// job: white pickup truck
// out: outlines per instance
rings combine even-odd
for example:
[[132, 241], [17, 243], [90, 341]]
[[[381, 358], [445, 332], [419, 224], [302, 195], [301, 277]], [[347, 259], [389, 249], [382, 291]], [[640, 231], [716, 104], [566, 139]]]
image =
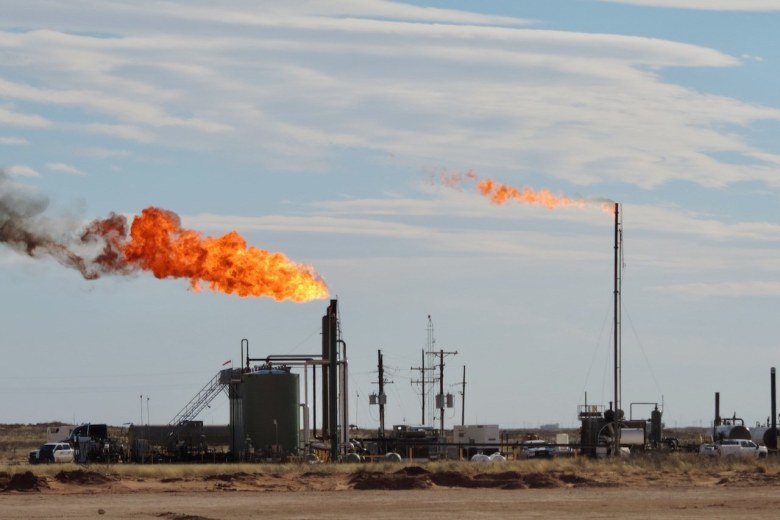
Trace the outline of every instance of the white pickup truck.
[[40, 448], [29, 453], [29, 462], [33, 464], [53, 462], [60, 463], [72, 463], [74, 460], [74, 450], [68, 443], [62, 442], [56, 443], [46, 443], [40, 446]]
[[767, 456], [768, 452], [766, 446], [760, 446], [750, 440], [734, 439], [725, 439], [708, 446], [712, 447], [706, 450], [703, 445], [699, 453], [729, 458], [763, 458]]

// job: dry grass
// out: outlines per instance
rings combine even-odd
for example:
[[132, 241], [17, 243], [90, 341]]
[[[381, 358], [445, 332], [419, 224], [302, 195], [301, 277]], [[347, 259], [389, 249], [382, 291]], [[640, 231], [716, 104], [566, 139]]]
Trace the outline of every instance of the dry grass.
[[[401, 464], [385, 462], [366, 464], [225, 464], [133, 464], [91, 465], [85, 469], [98, 473], [137, 479], [186, 479], [238, 473], [261, 476], [279, 476], [294, 477], [306, 474], [341, 475], [362, 471], [393, 473], [406, 466], [421, 466], [430, 472], [456, 472], [467, 475], [498, 473], [513, 471], [523, 474], [573, 474], [597, 479], [601, 477], [613, 481], [644, 479], [662, 479], [667, 476], [698, 478], [712, 478], [733, 474], [761, 474], [769, 476], [780, 476], [780, 460], [774, 458], [761, 460], [723, 460], [689, 454], [668, 454], [670, 455], [638, 456], [622, 459], [592, 459], [584, 457], [538, 460], [509, 461], [504, 463], [479, 463], [464, 461], [441, 461]], [[73, 464], [27, 465], [0, 465], [0, 471], [10, 474], [32, 471], [35, 475], [52, 477], [61, 471], [73, 471], [86, 468]]]

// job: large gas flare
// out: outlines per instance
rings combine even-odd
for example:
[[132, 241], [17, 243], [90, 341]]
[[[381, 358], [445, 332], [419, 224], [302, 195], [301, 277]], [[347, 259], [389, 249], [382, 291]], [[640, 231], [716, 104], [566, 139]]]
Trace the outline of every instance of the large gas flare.
[[174, 213], [163, 209], [150, 207], [134, 218], [130, 232], [130, 241], [122, 246], [122, 251], [127, 262], [149, 271], [159, 278], [176, 277], [189, 279], [194, 290], [200, 290], [200, 282], [205, 282], [211, 290], [242, 296], [268, 296], [278, 300], [288, 299], [299, 302], [328, 297], [328, 292], [323, 280], [308, 267], [292, 262], [283, 253], [266, 251], [252, 246], [248, 247], [244, 238], [234, 231], [219, 237], [202, 237], [199, 232], [181, 228], [178, 216]]
[[442, 184], [449, 187], [458, 187], [467, 182], [471, 182], [475, 184], [478, 191], [494, 204], [501, 205], [511, 200], [524, 204], [542, 205], [551, 209], [561, 207], [584, 207], [590, 204], [594, 204], [604, 207], [609, 201], [602, 199], [595, 199], [573, 198], [561, 195], [556, 195], [546, 188], [535, 190], [527, 186], [519, 188], [497, 182], [491, 179], [480, 179], [475, 172], [470, 170], [465, 173], [441, 173], [440, 180]]
[[245, 239], [234, 230], [220, 237], [203, 236], [199, 231], [182, 228], [180, 218], [174, 212], [154, 207], [145, 208], [139, 216], [135, 216], [129, 230], [125, 217], [112, 213], [106, 218], [93, 221], [81, 230], [69, 229], [60, 221], [45, 216], [46, 200], [14, 184], [0, 170], [0, 241], [15, 250], [31, 257], [51, 256], [64, 265], [78, 270], [85, 279], [93, 280], [103, 275], [127, 275], [141, 270], [151, 272], [156, 278], [187, 278], [195, 291], [199, 291], [202, 283], [214, 291], [243, 296], [268, 296], [278, 301], [289, 300], [303, 302], [328, 297], [328, 288], [321, 278], [311, 267], [293, 262], [280, 252], [271, 252], [247, 245]]

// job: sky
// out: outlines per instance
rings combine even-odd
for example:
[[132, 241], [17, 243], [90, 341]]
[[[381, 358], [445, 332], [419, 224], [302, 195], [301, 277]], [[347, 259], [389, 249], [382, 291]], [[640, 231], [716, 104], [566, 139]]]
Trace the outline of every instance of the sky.
[[[445, 428], [460, 422], [526, 429], [552, 423], [575, 427], [577, 405], [612, 401], [613, 216], [594, 201], [620, 202], [623, 234], [622, 321], [622, 402], [628, 416], [649, 417], [646, 402], [662, 404], [667, 427], [711, 425], [715, 392], [720, 392], [723, 415], [764, 422], [770, 414], [769, 371], [778, 361], [780, 266], [780, 0], [665, 0], [433, 1], [339, 0], [320, 2], [94, 0], [4, 0], [0, 24], [0, 198], [22, 195], [40, 203], [40, 225], [63, 235], [113, 213], [132, 218], [151, 205], [178, 213], [183, 227], [218, 237], [235, 230], [256, 248], [280, 253], [318, 273], [339, 305], [342, 335], [348, 346], [350, 422], [364, 428], [378, 428], [378, 410], [368, 399], [377, 389], [377, 350], [383, 352], [386, 377], [386, 424], [422, 422], [417, 368], [428, 342], [430, 315], [436, 350], [458, 353], [445, 357], [444, 386], [456, 404], [445, 413]], [[0, 242], [0, 393], [0, 422], [166, 423], [229, 361], [239, 365], [243, 338], [254, 356], [318, 353], [327, 298], [304, 303], [192, 290], [188, 278], [159, 279], [144, 271], [89, 279], [41, 251], [32, 256]], [[463, 175], [467, 173], [519, 188], [543, 189], [585, 203], [556, 208], [512, 201], [497, 206]], [[210, 425], [228, 421], [228, 400], [221, 395], [200, 418]], [[457, 186], [441, 180], [459, 175], [465, 180]], [[465, 365], [465, 412], [460, 406]]]

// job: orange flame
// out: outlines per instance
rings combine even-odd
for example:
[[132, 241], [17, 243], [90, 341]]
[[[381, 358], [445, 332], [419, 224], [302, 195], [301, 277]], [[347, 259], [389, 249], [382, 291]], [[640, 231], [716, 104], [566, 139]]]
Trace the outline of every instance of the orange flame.
[[470, 170], [464, 174], [455, 173], [455, 174], [443, 173], [440, 178], [442, 184], [448, 187], [458, 187], [466, 180], [473, 181], [476, 185], [477, 190], [483, 195], [489, 198], [493, 204], [502, 205], [511, 199], [524, 204], [543, 205], [551, 209], [561, 207], [574, 207], [581, 208], [592, 202], [604, 206], [608, 201], [602, 200], [589, 200], [581, 198], [572, 198], [561, 195], [556, 195], [546, 188], [537, 191], [527, 186], [519, 189], [509, 185], [498, 183], [491, 179], [480, 180], [476, 174]]
[[522, 203], [544, 205], [550, 208], [574, 206], [577, 207], [584, 207], [584, 201], [573, 199], [563, 196], [557, 196], [551, 193], [548, 189], [544, 188], [538, 191], [534, 191], [529, 186], [524, 186], [521, 190], [505, 184], [498, 184], [489, 178], [478, 182], [477, 187], [482, 194], [489, 197], [494, 204], [504, 204], [507, 200], [512, 199]]
[[526, 185], [520, 189], [504, 184], [498, 183], [491, 179], [480, 180], [476, 174], [471, 170], [463, 174], [441, 174], [441, 183], [449, 187], [456, 187], [461, 185], [465, 179], [475, 182], [479, 192], [490, 199], [493, 204], [502, 205], [511, 199], [521, 203], [528, 204], [544, 205], [550, 208], [575, 206], [573, 207], [585, 207], [585, 201], [581, 199], [574, 199], [559, 195], [555, 195], [546, 188], [536, 191]]
[[150, 207], [143, 210], [141, 215], [134, 218], [130, 231], [130, 241], [120, 247], [126, 262], [152, 272], [158, 278], [189, 278], [193, 290], [200, 291], [200, 282], [206, 282], [211, 290], [242, 296], [267, 296], [279, 301], [287, 299], [302, 302], [328, 297], [328, 290], [324, 282], [310, 267], [292, 262], [284, 254], [277, 252], [273, 253], [247, 245], [245, 239], [234, 231], [219, 237], [202, 237], [200, 232], [181, 228], [179, 217], [174, 213], [160, 208]]

